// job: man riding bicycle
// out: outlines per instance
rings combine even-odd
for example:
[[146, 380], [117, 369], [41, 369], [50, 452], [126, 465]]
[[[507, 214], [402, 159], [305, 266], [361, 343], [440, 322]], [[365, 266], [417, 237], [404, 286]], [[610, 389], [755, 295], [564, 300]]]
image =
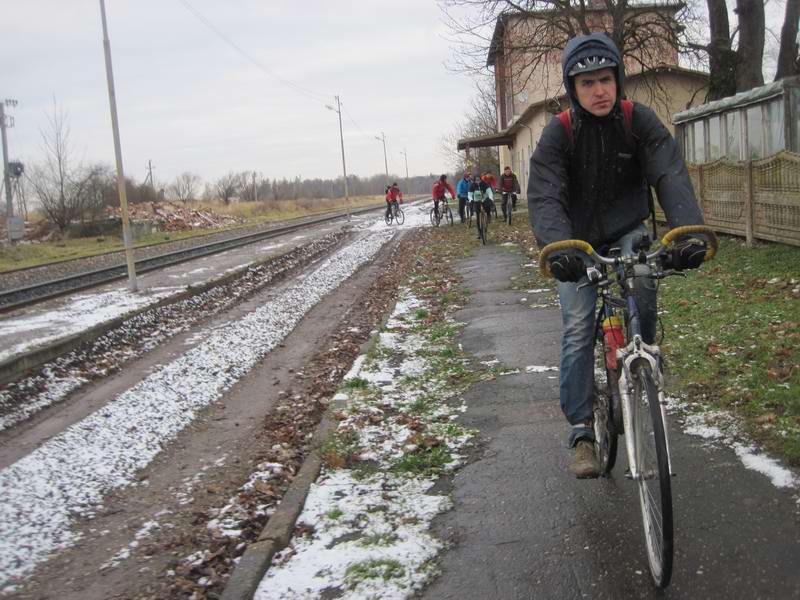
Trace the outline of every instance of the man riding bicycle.
[[388, 187], [385, 198], [387, 204], [386, 213], [386, 218], [389, 218], [394, 205], [397, 203], [402, 203], [403, 195], [399, 188], [398, 184], [395, 182]]
[[502, 193], [502, 208], [504, 219], [506, 216], [506, 207], [510, 196], [512, 210], [516, 210], [517, 196], [520, 192], [520, 187], [519, 182], [515, 173], [513, 173], [510, 167], [506, 165], [500, 179], [500, 189]]
[[437, 213], [439, 212], [439, 201], [446, 201], [445, 193], [448, 191], [452, 199], [456, 197], [455, 190], [451, 184], [447, 182], [447, 174], [442, 174], [432, 187], [432, 197], [434, 202], [434, 206]]
[[[493, 203], [493, 191], [491, 187], [486, 181], [476, 175], [469, 187], [468, 198], [473, 215], [474, 214], [478, 217], [481, 210], [485, 211], [487, 215], [487, 223], [491, 218]], [[477, 233], [478, 240], [482, 236], [479, 230]]]
[[[562, 54], [562, 70], [571, 110], [549, 121], [531, 158], [528, 191], [529, 217], [539, 246], [566, 239], [583, 239], [596, 248], [619, 247], [623, 254], [630, 254], [634, 243], [647, 233], [644, 221], [650, 214], [649, 186], [654, 187], [670, 227], [704, 223], [678, 144], [649, 107], [621, 99], [624, 89], [624, 66], [618, 49], [605, 34], [579, 35], [568, 42]], [[555, 252], [547, 262], [558, 283], [563, 329], [560, 372], [560, 405], [572, 429], [568, 443], [576, 452], [570, 470], [578, 478], [598, 477], [600, 471], [593, 443], [594, 354], [596, 288], [576, 285], [586, 282], [586, 259], [581, 252], [572, 249]], [[705, 257], [706, 240], [694, 236], [677, 241], [667, 265], [677, 270], [699, 267]], [[652, 281], [644, 281], [641, 296], [655, 315], [655, 289]], [[643, 337], [655, 337], [654, 322]]]

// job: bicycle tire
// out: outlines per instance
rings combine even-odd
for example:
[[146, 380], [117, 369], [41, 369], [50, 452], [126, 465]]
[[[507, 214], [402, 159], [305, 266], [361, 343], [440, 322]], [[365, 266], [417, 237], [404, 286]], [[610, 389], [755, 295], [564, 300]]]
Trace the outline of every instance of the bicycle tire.
[[486, 243], [487, 231], [488, 219], [484, 210], [480, 210], [477, 217], [477, 225], [480, 238], [483, 245], [487, 244]]
[[633, 366], [631, 374], [633, 387], [632, 434], [633, 451], [639, 474], [636, 479], [639, 495], [649, 567], [656, 586], [662, 589], [668, 585], [672, 574], [673, 552], [673, 520], [671, 480], [664, 427], [657, 389], [649, 363], [640, 362]]
[[430, 211], [430, 220], [432, 225], [437, 226], [439, 225], [439, 222], [440, 218], [438, 214], [438, 212], [434, 206]]
[[512, 222], [512, 205], [510, 197], [507, 203], [506, 202], [505, 218], [507, 225], [511, 226]]
[[454, 219], [452, 211], [449, 206], [446, 206], [444, 216], [445, 216], [448, 223], [451, 227], [454, 223]]
[[391, 213], [391, 211], [389, 214], [385, 214], [385, 221], [386, 225], [391, 225], [392, 223], [393, 217]]
[[468, 202], [468, 217], [467, 221], [468, 225], [468, 228], [471, 229], [472, 225], [473, 211], [471, 207], [472, 202]]
[[404, 223], [405, 218], [404, 213], [402, 209], [398, 207], [395, 213], [394, 218], [398, 225], [403, 225]]
[[609, 385], [609, 373], [607, 369], [603, 369], [606, 381], [598, 383], [595, 387], [595, 400], [593, 408], [593, 426], [595, 438], [595, 448], [600, 466], [601, 476], [608, 476], [616, 464], [618, 449], [618, 435], [614, 420], [611, 393]]

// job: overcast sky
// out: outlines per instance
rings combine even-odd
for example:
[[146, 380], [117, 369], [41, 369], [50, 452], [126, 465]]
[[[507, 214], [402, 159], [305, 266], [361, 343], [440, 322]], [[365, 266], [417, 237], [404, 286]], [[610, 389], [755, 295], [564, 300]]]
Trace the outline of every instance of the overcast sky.
[[[444, 65], [450, 50], [436, 0], [106, 0], [125, 172], [142, 182], [150, 158], [157, 181], [167, 182], [183, 171], [193, 171], [209, 181], [230, 171], [258, 170], [268, 177], [335, 177], [342, 174], [337, 115], [324, 107], [339, 93], [344, 104], [343, 123], [348, 173], [366, 176], [384, 172], [383, 145], [374, 137], [385, 131], [390, 173], [405, 174], [404, 157], [399, 153], [406, 147], [410, 175], [445, 171], [447, 162], [440, 149], [440, 140], [465, 114], [476, 85], [469, 78], [449, 72]], [[0, 98], [15, 98], [20, 104], [11, 110], [16, 126], [9, 130], [10, 157], [32, 163], [42, 159], [41, 134], [53, 112], [53, 99], [67, 113], [74, 155], [88, 164], [100, 161], [113, 164], [113, 146], [104, 64], [99, 0], [29, 0], [3, 3], [0, 71], [3, 75]], [[192, 8], [248, 56], [243, 56], [197, 17]]]

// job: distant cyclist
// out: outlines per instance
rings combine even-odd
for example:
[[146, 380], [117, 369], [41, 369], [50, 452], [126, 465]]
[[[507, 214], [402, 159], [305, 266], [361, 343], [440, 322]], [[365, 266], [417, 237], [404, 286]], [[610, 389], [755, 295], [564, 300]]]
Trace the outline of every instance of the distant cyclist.
[[395, 204], [402, 203], [403, 197], [402, 193], [399, 188], [398, 184], [395, 182], [387, 187], [385, 199], [387, 204], [386, 211], [386, 218], [390, 218], [394, 203]]
[[[480, 210], [484, 210], [487, 215], [487, 223], [490, 221], [492, 212], [493, 202], [493, 191], [490, 185], [480, 177], [476, 176], [470, 185], [470, 189], [468, 194], [468, 198], [471, 205], [471, 209], [477, 218]], [[478, 231], [478, 239], [480, 239], [480, 231]]]
[[470, 173], [466, 171], [458, 182], [456, 188], [456, 192], [459, 204], [459, 213], [462, 224], [465, 220], [465, 210], [468, 199], [468, 195], [470, 184]]
[[512, 210], [516, 210], [517, 194], [520, 194], [520, 186], [516, 174], [512, 172], [510, 167], [506, 165], [500, 179], [500, 189], [502, 193], [502, 207], [504, 218], [506, 215], [506, 204], [510, 194]]
[[446, 199], [445, 194], [449, 192], [449, 193], [452, 198], [456, 198], [456, 193], [452, 185], [447, 180], [447, 174], [442, 174], [432, 187], [432, 197], [437, 214], [439, 210], [439, 202]]

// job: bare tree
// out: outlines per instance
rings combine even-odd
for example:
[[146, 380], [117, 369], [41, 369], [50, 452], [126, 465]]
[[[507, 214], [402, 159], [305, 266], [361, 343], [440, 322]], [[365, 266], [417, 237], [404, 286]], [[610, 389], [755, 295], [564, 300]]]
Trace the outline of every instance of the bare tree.
[[228, 172], [228, 174], [223, 176], [216, 181], [215, 186], [215, 190], [217, 197], [221, 199], [226, 205], [230, 203], [231, 199], [237, 196], [240, 192], [243, 184], [242, 180], [241, 173]]
[[53, 114], [48, 117], [48, 128], [40, 131], [43, 142], [42, 149], [45, 157], [43, 162], [34, 166], [28, 179], [33, 193], [38, 199], [47, 218], [63, 233], [72, 221], [81, 216], [85, 199], [85, 193], [90, 174], [80, 164], [76, 165], [72, 161], [69, 140], [70, 132], [66, 113], [59, 108], [54, 100]]
[[473, 148], [468, 165], [466, 156], [453, 150], [457, 145], [458, 139], [473, 138], [497, 133], [497, 108], [496, 99], [491, 78], [485, 75], [476, 80], [476, 92], [471, 101], [471, 109], [453, 131], [442, 138], [440, 148], [450, 167], [457, 173], [461, 173], [473, 167], [481, 173], [488, 172], [499, 173], [499, 156], [495, 147]]
[[[454, 43], [454, 56], [449, 66], [456, 71], [475, 73], [488, 71], [487, 58], [502, 55], [504, 62], [494, 68], [502, 70], [498, 74], [516, 87], [508, 91], [513, 95], [524, 89], [535, 75], [537, 85], [550, 88], [553, 82], [560, 83], [560, 55], [567, 40], [575, 35], [596, 32], [606, 32], [621, 51], [629, 70], [642, 71], [668, 64], [677, 64], [679, 52], [688, 46], [687, 32], [697, 29], [687, 26], [700, 18], [691, 6], [678, 1], [639, 2], [628, 0], [439, 0]], [[651, 83], [651, 95], [661, 97], [667, 94], [657, 83]]]
[[196, 199], [199, 190], [202, 182], [200, 176], [196, 174], [187, 171], [177, 176], [174, 181], [169, 187], [169, 191], [172, 196], [182, 202], [185, 203]]
[[784, 21], [781, 33], [780, 43], [775, 80], [794, 75], [800, 74], [800, 56], [798, 52], [798, 21], [800, 21], [800, 0], [786, 0], [786, 5]]
[[762, 65], [763, 61], [765, 37], [765, 17], [763, 0], [736, 0], [736, 12], [738, 16], [739, 28], [739, 36], [737, 54], [739, 58], [736, 74], [736, 91], [744, 91], [764, 84]]

